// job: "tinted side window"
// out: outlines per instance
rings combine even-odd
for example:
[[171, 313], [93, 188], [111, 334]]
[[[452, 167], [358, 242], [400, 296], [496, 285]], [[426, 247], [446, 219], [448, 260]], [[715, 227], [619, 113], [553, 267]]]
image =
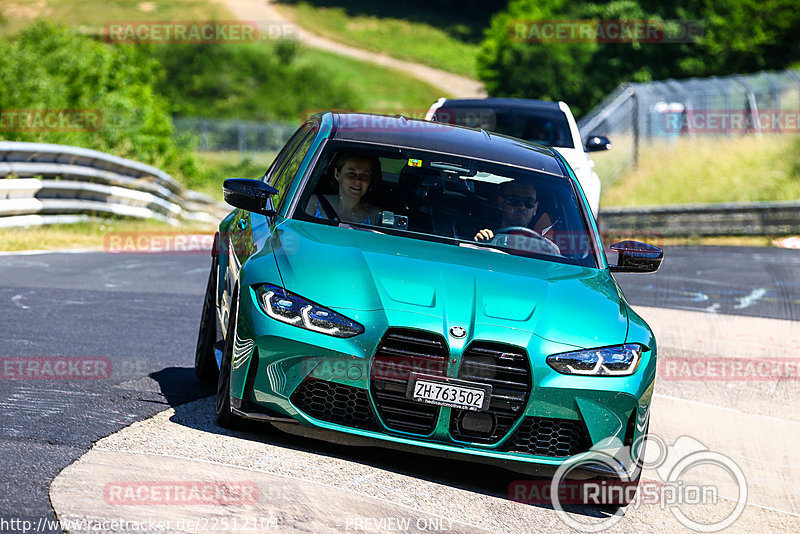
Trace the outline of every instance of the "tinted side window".
[[309, 151], [312, 145], [317, 133], [316, 129], [312, 129], [302, 140], [297, 149], [281, 170], [279, 169], [272, 184], [279, 192], [274, 196], [273, 201], [276, 207], [280, 208], [285, 198], [285, 193], [290, 186], [303, 160]]
[[312, 127], [311, 123], [306, 123], [301, 126], [292, 136], [281, 151], [265, 174], [263, 180], [274, 186], [276, 179], [299, 144], [301, 143]]

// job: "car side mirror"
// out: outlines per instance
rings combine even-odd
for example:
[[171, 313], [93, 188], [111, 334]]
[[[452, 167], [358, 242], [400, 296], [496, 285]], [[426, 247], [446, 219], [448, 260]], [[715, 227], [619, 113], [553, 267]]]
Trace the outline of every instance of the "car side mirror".
[[617, 261], [616, 265], [611, 265], [610, 270], [614, 272], [645, 273], [649, 273], [656, 272], [662, 263], [663, 257], [663, 251], [661, 248], [648, 244], [636, 241], [622, 241], [611, 245], [611, 250], [617, 252]]
[[234, 207], [261, 214], [268, 216], [274, 216], [276, 213], [272, 206], [271, 196], [278, 193], [277, 189], [259, 180], [239, 178], [232, 178], [224, 180], [223, 187], [224, 198], [227, 203]]
[[585, 148], [585, 152], [593, 152], [607, 150], [611, 149], [612, 144], [608, 138], [604, 136], [594, 135], [586, 139]]

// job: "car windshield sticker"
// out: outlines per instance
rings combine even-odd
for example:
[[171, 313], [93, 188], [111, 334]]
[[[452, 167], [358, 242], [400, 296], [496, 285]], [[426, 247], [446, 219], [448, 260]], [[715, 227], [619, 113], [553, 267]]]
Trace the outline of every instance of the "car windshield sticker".
[[418, 159], [409, 159], [408, 162], [408, 166], [413, 167], [422, 167], [422, 161]]

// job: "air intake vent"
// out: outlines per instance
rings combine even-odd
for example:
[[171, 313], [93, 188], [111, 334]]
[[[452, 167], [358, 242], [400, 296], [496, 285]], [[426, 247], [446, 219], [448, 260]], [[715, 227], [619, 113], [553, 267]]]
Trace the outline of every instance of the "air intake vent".
[[434, 376], [446, 376], [447, 364], [449, 353], [444, 338], [440, 335], [408, 329], [390, 329], [380, 342], [373, 358], [371, 373], [371, 391], [379, 414], [388, 428], [395, 430], [425, 435], [432, 432], [439, 415], [439, 407], [412, 401], [405, 397], [410, 373], [419, 373]]
[[582, 421], [576, 420], [533, 417], [526, 417], [522, 423], [506, 442], [501, 446], [502, 450], [549, 457], [566, 457], [586, 451], [591, 447], [591, 441]]
[[299, 409], [310, 416], [320, 420], [351, 427], [370, 430], [379, 428], [370, 405], [367, 391], [363, 389], [309, 377], [304, 380], [291, 396], [290, 401]]
[[471, 417], [468, 411], [453, 409], [451, 413], [451, 435], [457, 440], [491, 444], [501, 440], [522, 414], [527, 403], [531, 385], [531, 374], [527, 353], [519, 347], [486, 342], [473, 342], [464, 353], [459, 372], [459, 378], [470, 381], [491, 384], [493, 389], [488, 413], [492, 418], [492, 424], [483, 426], [479, 431], [474, 425], [464, 424], [464, 417]]

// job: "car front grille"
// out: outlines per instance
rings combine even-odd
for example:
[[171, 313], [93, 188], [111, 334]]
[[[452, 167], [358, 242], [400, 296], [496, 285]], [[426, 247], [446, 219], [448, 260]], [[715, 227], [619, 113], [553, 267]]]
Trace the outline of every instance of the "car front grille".
[[440, 407], [412, 401], [406, 397], [409, 375], [415, 373], [433, 376], [446, 376], [447, 364], [449, 352], [443, 336], [431, 333], [407, 329], [392, 328], [388, 331], [379, 344], [372, 361], [371, 376], [371, 390], [378, 412], [386, 426], [394, 430], [426, 435], [432, 432], [439, 416]]
[[333, 382], [307, 377], [291, 395], [290, 400], [298, 409], [315, 418], [324, 421], [351, 427], [369, 430], [377, 429], [378, 425], [369, 402], [368, 394], [366, 390]]
[[586, 451], [591, 447], [591, 441], [582, 421], [565, 419], [533, 417], [526, 417], [507, 441], [501, 446], [501, 450], [550, 457], [566, 457]]
[[[486, 342], [472, 342], [463, 355], [458, 378], [469, 381], [492, 385], [491, 399], [488, 411], [482, 415], [464, 410], [453, 409], [451, 413], [450, 428], [451, 435], [458, 440], [483, 443], [495, 443], [502, 439], [522, 414], [527, 403], [531, 385], [531, 375], [528, 357], [525, 351], [519, 347]], [[485, 419], [481, 429], [470, 428], [464, 418], [472, 418], [480, 417]]]

